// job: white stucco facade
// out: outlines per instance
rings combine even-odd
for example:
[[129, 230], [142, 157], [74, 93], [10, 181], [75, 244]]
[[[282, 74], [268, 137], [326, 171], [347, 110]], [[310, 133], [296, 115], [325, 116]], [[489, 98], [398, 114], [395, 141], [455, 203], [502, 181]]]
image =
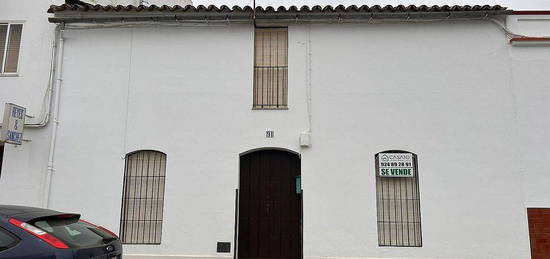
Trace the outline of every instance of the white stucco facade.
[[[0, 76], [0, 112], [3, 117], [4, 103], [14, 103], [27, 108], [27, 114], [34, 118], [27, 117], [27, 123], [36, 123], [44, 113], [47, 105], [47, 93], [51, 83], [50, 77], [52, 56], [55, 34], [55, 25], [48, 23], [46, 10], [50, 4], [59, 4], [63, 1], [47, 1], [31, 0], [27, 1], [5, 0], [0, 3], [0, 23], [23, 23], [18, 72], [16, 76]], [[4, 203], [9, 203], [36, 206], [40, 206], [42, 194], [40, 190], [47, 169], [48, 151], [51, 123], [44, 127], [34, 128], [26, 128], [24, 134], [25, 144], [20, 146], [6, 145], [3, 160], [7, 162], [2, 164], [2, 172], [15, 172], [11, 174], [7, 173], [1, 175], [2, 181], [0, 189], [7, 192], [0, 195]], [[18, 194], [10, 193], [9, 189], [18, 190]]]
[[[63, 211], [75, 211], [116, 232], [119, 228], [125, 155], [136, 150], [150, 149], [167, 153], [167, 164], [162, 243], [158, 245], [130, 245], [123, 247], [128, 255], [173, 256], [204, 258], [233, 256], [216, 253], [216, 241], [235, 242], [235, 189], [239, 189], [239, 154], [255, 148], [274, 147], [292, 150], [300, 154], [303, 189], [303, 251], [306, 258], [530, 258], [526, 207], [550, 207], [547, 145], [550, 120], [546, 114], [549, 91], [550, 46], [523, 47], [510, 45], [507, 37], [497, 25], [488, 21], [408, 24], [288, 24], [289, 110], [252, 110], [252, 90], [254, 29], [253, 25], [152, 26], [127, 28], [79, 29], [65, 28], [59, 120], [49, 207]], [[417, 154], [421, 201], [423, 247], [378, 247], [374, 155], [382, 150], [406, 150]], [[48, 77], [54, 26], [41, 19], [4, 13], [0, 7], [0, 20], [25, 20], [20, 77], [0, 78], [0, 102], [13, 102], [28, 107], [31, 114], [39, 114]], [[52, 123], [48, 127], [25, 130], [25, 137], [29, 141], [20, 146], [6, 145], [0, 182], [0, 203], [42, 206]], [[508, 28], [516, 33], [537, 36], [550, 35], [539, 14], [534, 22], [519, 21], [517, 16], [507, 17]], [[299, 135], [309, 129], [309, 114], [311, 118], [312, 146], [300, 148]], [[275, 138], [265, 138], [265, 130], [274, 130]], [[312, 101], [310, 114], [307, 105], [309, 97]], [[13, 9], [16, 1], [7, 0]]]

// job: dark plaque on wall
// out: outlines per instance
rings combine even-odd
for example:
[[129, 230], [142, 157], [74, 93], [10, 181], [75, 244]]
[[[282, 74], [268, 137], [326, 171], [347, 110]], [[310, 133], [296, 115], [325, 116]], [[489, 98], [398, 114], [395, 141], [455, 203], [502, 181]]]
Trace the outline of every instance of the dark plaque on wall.
[[217, 253], [230, 253], [231, 242], [217, 242]]

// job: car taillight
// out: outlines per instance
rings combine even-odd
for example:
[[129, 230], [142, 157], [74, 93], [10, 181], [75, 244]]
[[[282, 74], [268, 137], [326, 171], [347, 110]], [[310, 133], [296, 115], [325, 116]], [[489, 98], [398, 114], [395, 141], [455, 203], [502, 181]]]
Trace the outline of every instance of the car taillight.
[[80, 219], [80, 223], [81, 222], [88, 224], [101, 230], [106, 232], [111, 235], [117, 238], [119, 237], [116, 234], [109, 230], [101, 226], [98, 226], [94, 224], [84, 220]]
[[56, 248], [64, 249], [68, 249], [69, 247], [63, 242], [57, 238], [36, 227], [35, 227], [30, 224], [22, 222], [12, 218], [12, 219], [9, 220], [10, 223], [16, 226], [37, 237], [43, 241]]

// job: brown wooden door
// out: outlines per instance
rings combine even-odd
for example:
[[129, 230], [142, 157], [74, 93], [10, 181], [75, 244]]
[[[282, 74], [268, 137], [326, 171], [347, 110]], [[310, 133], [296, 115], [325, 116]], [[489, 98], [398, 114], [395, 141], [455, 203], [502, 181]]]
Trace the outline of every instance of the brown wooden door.
[[528, 208], [527, 210], [530, 241], [531, 251], [531, 259], [546, 259], [550, 258], [550, 242], [548, 242], [550, 239], [550, 208]]
[[302, 198], [296, 187], [296, 178], [300, 176], [300, 158], [296, 154], [280, 150], [260, 150], [241, 156], [240, 161], [239, 217], [238, 232], [238, 259], [265, 258], [298, 259], [302, 258], [302, 239], [301, 228]]

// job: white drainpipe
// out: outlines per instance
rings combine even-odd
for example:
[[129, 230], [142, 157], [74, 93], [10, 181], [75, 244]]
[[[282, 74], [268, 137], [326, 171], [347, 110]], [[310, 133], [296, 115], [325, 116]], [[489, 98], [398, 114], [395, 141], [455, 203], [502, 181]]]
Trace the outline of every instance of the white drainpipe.
[[53, 102], [53, 125], [49, 153], [47, 168], [47, 172], [45, 178], [43, 192], [43, 197], [42, 206], [46, 208], [50, 208], [50, 199], [52, 183], [53, 174], [55, 170], [54, 165], [56, 140], [59, 121], [58, 119], [59, 113], [60, 94], [62, 83], [62, 68], [63, 60], [64, 40], [63, 36], [64, 28], [64, 24], [62, 24], [57, 27], [58, 33], [56, 40], [57, 52], [56, 60], [55, 77], [55, 81], [53, 90], [55, 95]]

